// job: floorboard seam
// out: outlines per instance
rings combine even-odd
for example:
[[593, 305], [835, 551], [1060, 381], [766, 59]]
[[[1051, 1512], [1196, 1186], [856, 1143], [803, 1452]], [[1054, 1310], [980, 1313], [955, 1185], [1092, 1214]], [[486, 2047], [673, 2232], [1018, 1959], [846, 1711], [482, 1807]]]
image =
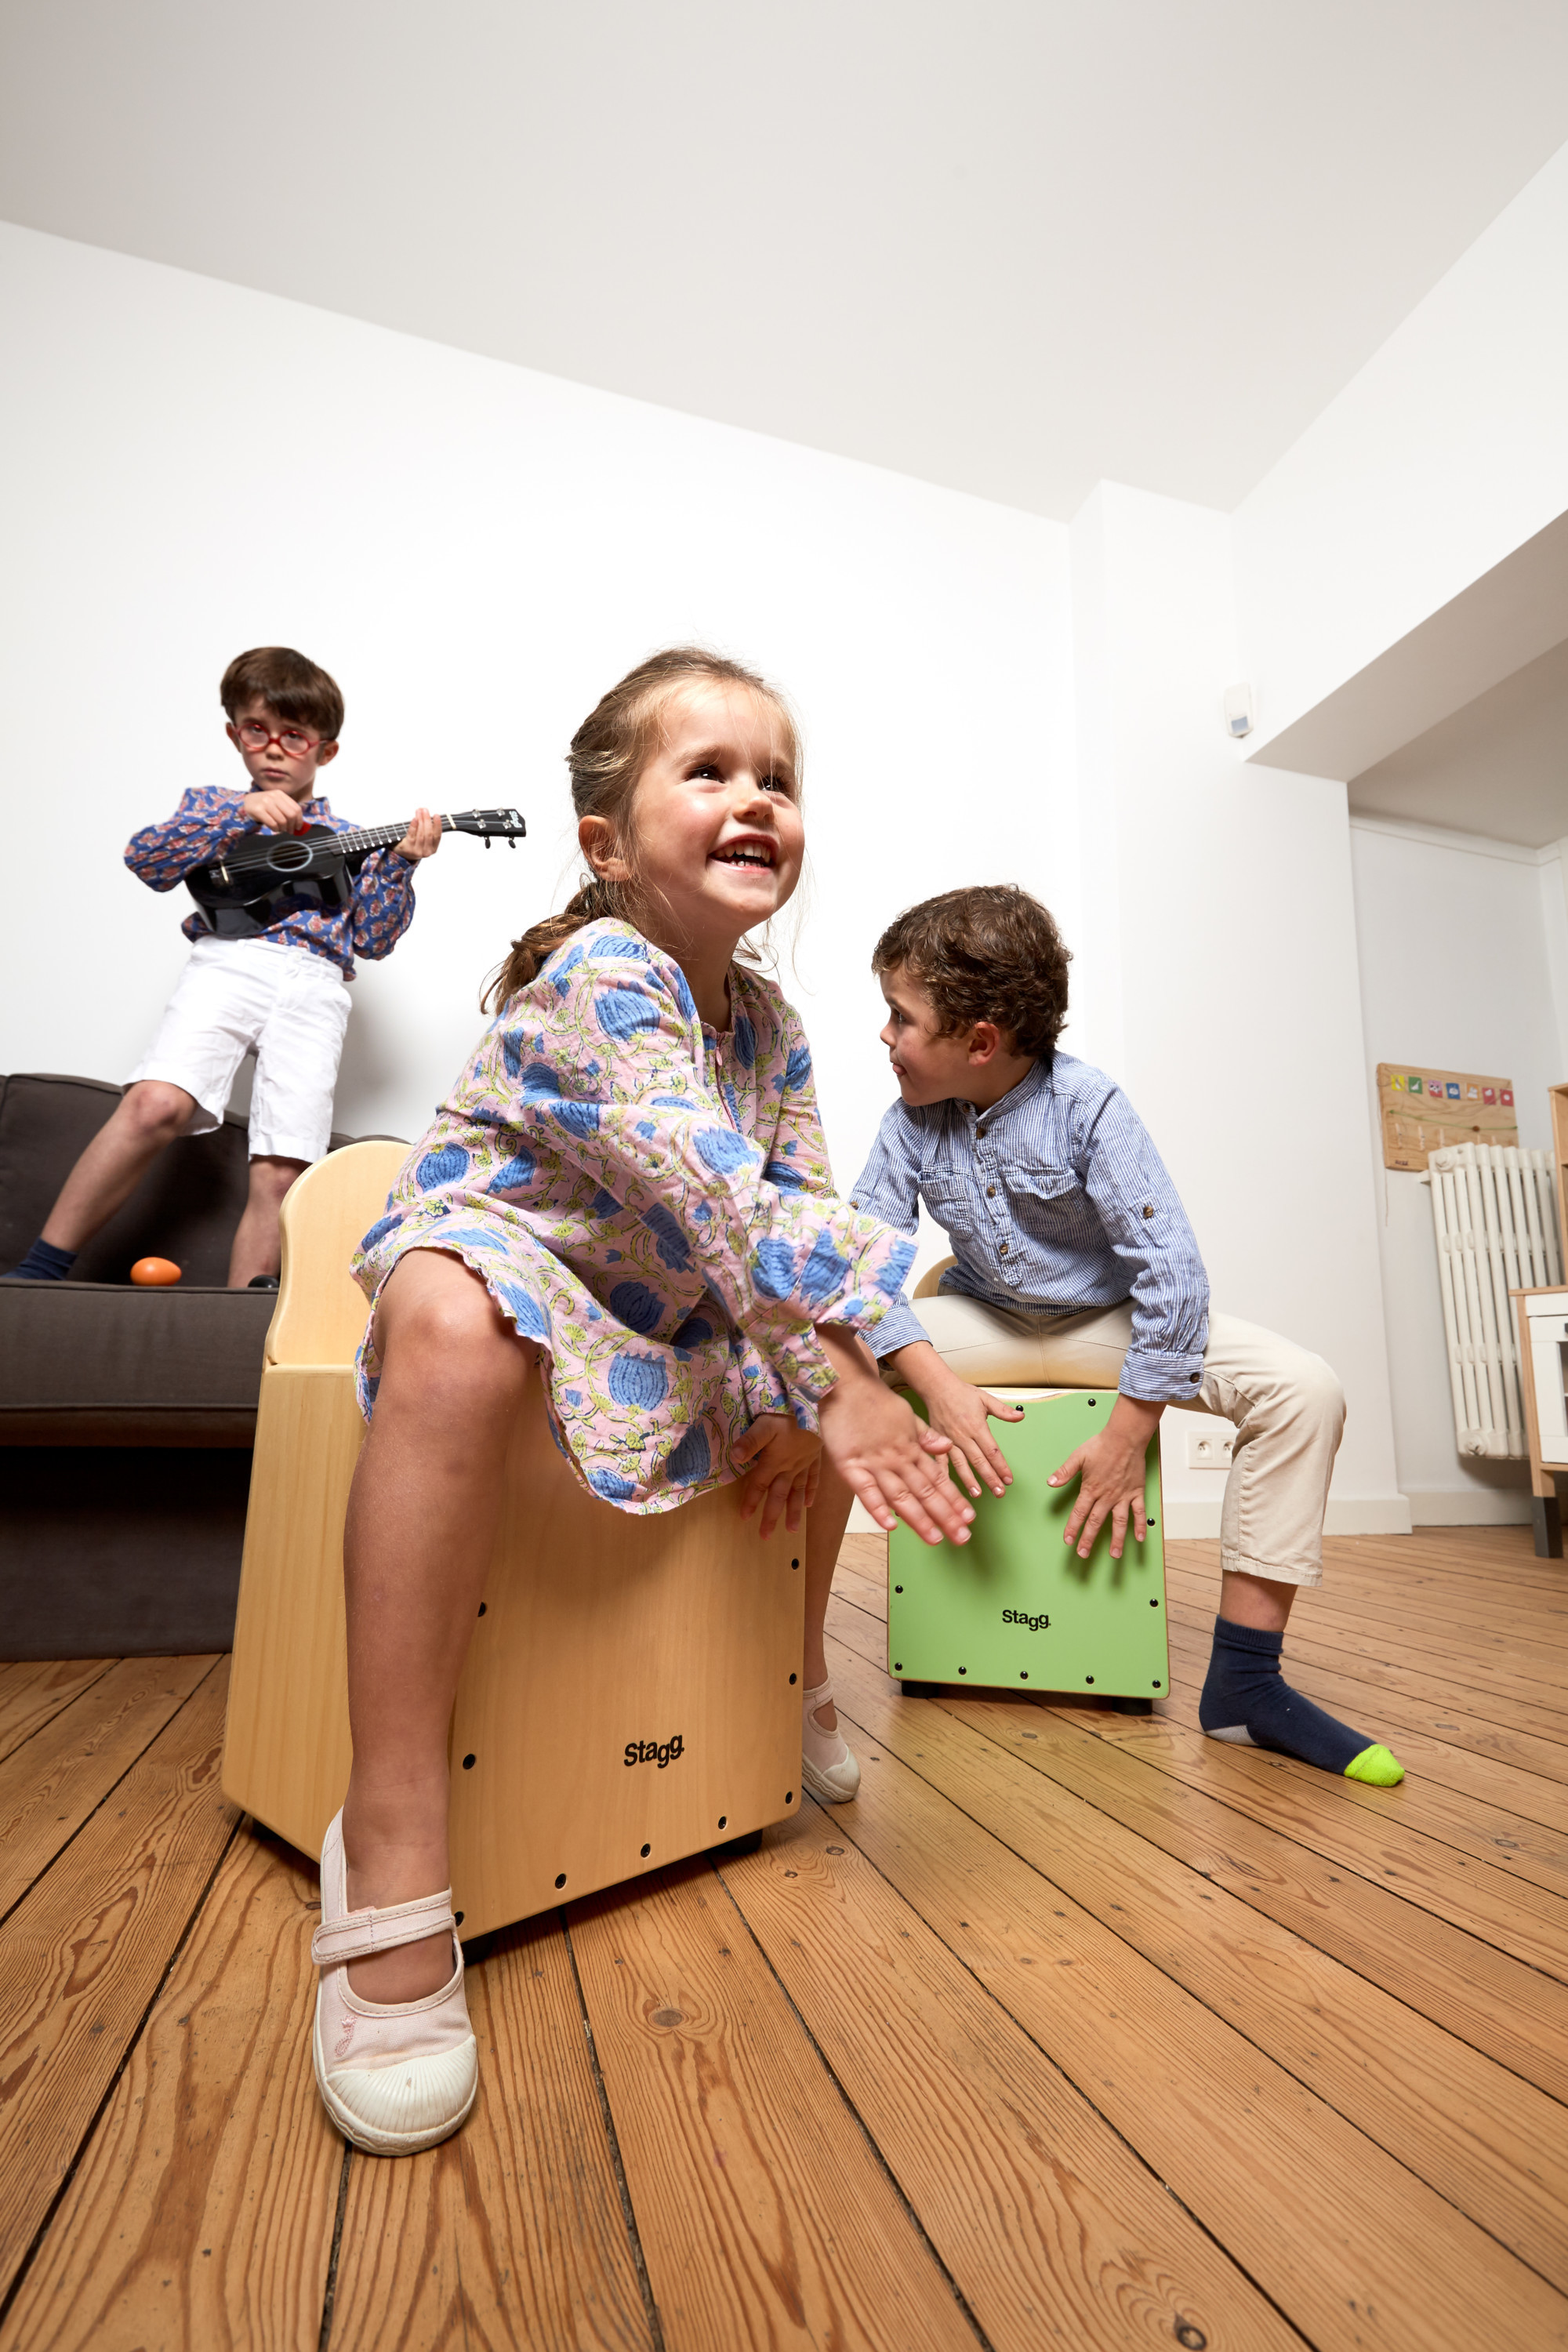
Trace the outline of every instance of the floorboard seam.
[[353, 2151], [353, 2146], [345, 2137], [327, 2273], [324, 2288], [321, 2318], [318, 2342], [318, 2352], [328, 2352], [333, 2318], [338, 2272]]
[[0, 2302], [0, 2330], [4, 2327], [12, 2306], [90, 2144], [151, 2016], [188, 1942], [224, 1861], [248, 1817], [241, 1815], [235, 1821], [142, 2010], [127, 2039], [103, 2095], [83, 2129], [71, 2159]]
[[857, 2106], [789, 1991], [721, 1869], [713, 1864], [714, 1874], [808, 2043], [815, 2053], [879, 2169], [984, 2352], [995, 2350], [947, 2264], [928, 2234], [913, 2205]]
[[[1040, 1878], [1043, 1885], [1063, 1894], [1065, 1899], [1071, 1902], [1089, 1917], [1093, 1919], [1108, 1932], [1117, 1938], [1134, 1958], [1157, 1969], [1180, 1993], [1192, 2000], [1207, 2014], [1237, 2035], [1243, 2042], [1266, 2059], [1290, 2081], [1294, 2083], [1326, 2110], [1346, 2125], [1347, 2128], [1356, 2133], [1358, 2137], [1365, 2139], [1370, 2147], [1375, 2147], [1392, 2162], [1399, 2166], [1402, 2171], [1409, 2176], [1412, 2180], [1417, 2181], [1432, 2194], [1436, 2197], [1454, 2212], [1489, 2239], [1512, 2259], [1520, 2263], [1521, 2268], [1539, 2279], [1555, 2294], [1561, 2294], [1563, 2291], [1553, 2281], [1548, 2278], [1522, 2253], [1498, 2234], [1496, 2231], [1469, 2212], [1444, 2189], [1415, 2168], [1363, 2125], [1345, 2114], [1321, 2091], [1316, 2088], [1297, 2073], [1286, 2061], [1244, 2028], [1214, 2006], [1200, 1994], [1176, 1978], [1168, 1976], [1167, 1972], [1121, 1929], [1110, 1927], [1108, 1922], [1100, 1919], [1098, 1914], [1090, 1910], [1065, 1889], [1057, 1885], [1037, 1864], [1013, 1846], [994, 1830], [981, 1821], [925, 1775], [918, 1775], [927, 1788], [941, 1800], [951, 1806], [962, 1818], [969, 1821], [983, 1835], [992, 1838], [1024, 1866]], [[1014, 2023], [1033, 2041], [1034, 2037], [1026, 2026], [992, 1992], [989, 1997], [997, 2000], [1005, 2014], [1012, 2018]], [[846, 1720], [864, 1734], [868, 1742], [872, 1738], [870, 1732], [852, 1717], [846, 1717]], [[1082, 2096], [1088, 2098], [1089, 2095], [1073, 2078], [1058, 2067], [1058, 2072], [1064, 2072], [1064, 2076]], [[941, 1931], [932, 1921], [927, 1920], [926, 1924], [950, 1951], [953, 1948], [945, 1945], [945, 1939], [941, 1937]], [[1036, 2045], [1053, 2065], [1058, 2063], [1037, 2042]], [[1267, 2293], [1257, 2281], [1251, 2279], [1250, 2273], [1245, 2273], [1261, 2294]], [[1115, 2130], [1115, 2126], [1109, 2118], [1101, 2116], [1100, 2119], [1106, 2123], [1107, 2128]], [[962, 1965], [967, 1966], [956, 1951], [952, 1951], [952, 1956]], [[1237, 2258], [1222, 2246], [1221, 2250], [1226, 2252], [1228, 2258], [1235, 2263]], [[876, 1867], [868, 1854], [862, 1856], [872, 1868]], [[981, 1986], [982, 1990], [990, 1991], [976, 1977], [974, 1981]], [[1222, 2245], [1220, 2241], [1208, 2232], [1215, 2245]], [[1152, 2169], [1141, 2157], [1140, 2161], [1144, 2163], [1144, 2169]], [[1281, 2310], [1280, 2316], [1288, 2319], [1289, 2315]], [[1162, 2186], [1166, 2188], [1169, 2194], [1169, 2184], [1162, 2181]], [[962, 1718], [955, 1717], [952, 1719], [962, 1724]], [[1100, 2116], [1101, 2111], [1096, 2106], [1094, 2112]], [[1514, 2070], [1501, 2068], [1504, 2073], [1510, 2073]], [[1390, 1994], [1390, 1998], [1398, 2000], [1399, 1996]], [[1198, 1873], [1194, 1873], [1194, 1877], [1203, 1874]], [[906, 1764], [906, 1768], [912, 1770], [912, 1767]], [[1105, 1817], [1109, 1819], [1114, 1819], [1113, 1815]], [[1438, 2026], [1437, 2031], [1447, 2031]], [[963, 1728], [973, 1728], [964, 1725]], [[1489, 2063], [1499, 2063], [1489, 2059]], [[852, 1836], [852, 1832], [845, 1832]], [[1539, 2089], [1539, 2084], [1531, 2086]], [[943, 1711], [951, 1713], [950, 1708]], [[1484, 2057], [1489, 2053], [1481, 2053]], [[841, 1706], [840, 1712], [845, 1713]], [[1094, 2105], [1091, 2099], [1089, 2104]], [[1543, 2095], [1552, 2096], [1551, 2093]], [[900, 1762], [906, 1760], [900, 1758]], [[1241, 2264], [1237, 2263], [1238, 2270]], [[1026, 1769], [1033, 1769], [1026, 1766]], [[922, 1918], [926, 1916], [921, 1912]], [[1203, 2226], [1200, 2221], [1198, 2226]]]
[[622, 2209], [623, 2218], [650, 2332], [653, 2352], [665, 2352], [662, 2324], [644, 2252], [631, 2194], [597, 2051], [588, 2007], [572, 1939], [566, 1910], [563, 1906], [558, 1915], [574, 1978], [593, 2077]]
[[133, 1771], [157, 1740], [165, 1734], [222, 1663], [222, 1655], [215, 1657], [212, 1666], [178, 1705], [165, 1721], [150, 1735], [143, 1748], [132, 1757], [120, 1774], [47, 1861], [0, 1915], [0, 1929], [4, 1928], [16, 1909], [69, 1851], [104, 1805], [108, 1803], [130, 1772]]

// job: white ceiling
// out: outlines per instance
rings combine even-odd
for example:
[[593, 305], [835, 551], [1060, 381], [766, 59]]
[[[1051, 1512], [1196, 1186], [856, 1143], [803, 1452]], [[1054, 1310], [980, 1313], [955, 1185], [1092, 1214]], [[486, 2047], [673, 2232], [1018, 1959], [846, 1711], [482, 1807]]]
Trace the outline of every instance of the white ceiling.
[[5, 0], [0, 9], [0, 217], [247, 285], [1063, 518], [1100, 478], [1231, 508], [1568, 135], [1568, 12], [1560, 0]]

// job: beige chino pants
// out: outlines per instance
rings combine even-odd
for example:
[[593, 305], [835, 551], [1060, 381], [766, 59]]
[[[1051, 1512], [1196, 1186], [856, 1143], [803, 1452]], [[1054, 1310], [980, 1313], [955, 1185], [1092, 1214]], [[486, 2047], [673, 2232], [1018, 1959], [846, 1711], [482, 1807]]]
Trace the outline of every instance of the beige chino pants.
[[[1345, 1417], [1344, 1392], [1324, 1360], [1263, 1328], [1234, 1318], [1211, 1314], [1201, 1383], [1190, 1393], [1170, 1402], [1231, 1420], [1237, 1432], [1222, 1507], [1222, 1569], [1300, 1586], [1321, 1585], [1322, 1529], [1330, 1481]], [[915, 1310], [945, 1364], [978, 1387], [1116, 1388], [1132, 1331], [1130, 1304], [1064, 1317], [996, 1308], [950, 1293], [919, 1300]], [[1006, 1453], [1008, 1424], [994, 1423], [994, 1432]]]

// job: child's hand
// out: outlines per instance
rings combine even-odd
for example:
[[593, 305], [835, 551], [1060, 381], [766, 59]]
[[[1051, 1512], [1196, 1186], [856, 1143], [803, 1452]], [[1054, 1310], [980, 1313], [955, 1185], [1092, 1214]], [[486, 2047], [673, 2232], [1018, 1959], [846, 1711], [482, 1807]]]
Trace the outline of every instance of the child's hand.
[[782, 1515], [790, 1532], [798, 1531], [804, 1512], [816, 1501], [822, 1452], [821, 1439], [781, 1414], [759, 1415], [732, 1450], [732, 1460], [752, 1465], [742, 1485], [742, 1517], [748, 1519], [761, 1507], [760, 1536], [765, 1539], [773, 1534]]
[[1025, 1418], [1021, 1409], [1002, 1401], [952, 1372], [930, 1343], [915, 1343], [897, 1351], [893, 1360], [899, 1381], [916, 1390], [926, 1405], [931, 1429], [950, 1440], [950, 1459], [955, 1475], [973, 1496], [979, 1495], [981, 1476], [999, 1497], [1012, 1483], [1012, 1471], [988, 1428], [988, 1416], [1016, 1422]]
[[289, 834], [302, 827], [304, 822], [299, 803], [279, 788], [252, 793], [244, 796], [242, 806], [246, 814], [267, 829], [278, 834]]
[[1108, 1515], [1112, 1517], [1111, 1558], [1121, 1559], [1130, 1515], [1136, 1541], [1146, 1539], [1145, 1477], [1147, 1447], [1159, 1423], [1163, 1406], [1119, 1395], [1108, 1424], [1097, 1436], [1072, 1453], [1047, 1481], [1053, 1487], [1067, 1484], [1076, 1475], [1080, 1478], [1079, 1492], [1064, 1530], [1064, 1542], [1070, 1548], [1076, 1541], [1079, 1558], [1087, 1558]]
[[839, 1379], [819, 1407], [824, 1448], [832, 1463], [881, 1528], [890, 1531], [900, 1518], [925, 1541], [965, 1543], [974, 1514], [948, 1476], [949, 1439], [922, 1426], [908, 1404], [886, 1387], [848, 1333], [818, 1326], [818, 1335]]
[[395, 845], [395, 853], [411, 861], [416, 862], [434, 855], [439, 847], [442, 835], [441, 820], [424, 807], [419, 807], [404, 838]]

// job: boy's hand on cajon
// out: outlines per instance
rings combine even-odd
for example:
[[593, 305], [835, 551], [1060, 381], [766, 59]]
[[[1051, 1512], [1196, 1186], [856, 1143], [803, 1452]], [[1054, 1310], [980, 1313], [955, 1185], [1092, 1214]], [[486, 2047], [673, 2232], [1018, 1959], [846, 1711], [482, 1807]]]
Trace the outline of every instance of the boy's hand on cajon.
[[271, 789], [246, 794], [241, 803], [246, 814], [267, 829], [278, 834], [289, 834], [302, 827], [304, 822], [299, 803], [281, 789]]
[[891, 1366], [898, 1381], [916, 1390], [927, 1408], [931, 1429], [950, 1440], [950, 1458], [956, 1476], [977, 1497], [982, 1477], [999, 1498], [1012, 1483], [1013, 1475], [1005, 1455], [989, 1431], [988, 1417], [994, 1416], [1016, 1423], [1024, 1419], [1023, 1411], [967, 1382], [950, 1370], [930, 1342], [917, 1342], [894, 1351], [884, 1362], [884, 1370]]
[[732, 1450], [732, 1459], [751, 1465], [742, 1485], [741, 1516], [748, 1519], [761, 1507], [763, 1513], [759, 1534], [764, 1540], [773, 1535], [782, 1515], [790, 1532], [799, 1531], [804, 1513], [816, 1502], [822, 1452], [821, 1439], [781, 1414], [759, 1415]]
[[1068, 1484], [1075, 1475], [1080, 1479], [1079, 1491], [1064, 1529], [1064, 1541], [1070, 1549], [1076, 1542], [1079, 1557], [1086, 1559], [1108, 1515], [1112, 1518], [1111, 1558], [1121, 1559], [1130, 1518], [1136, 1541], [1143, 1543], [1147, 1532], [1145, 1490], [1147, 1449], [1164, 1406], [1119, 1394], [1106, 1428], [1068, 1457], [1047, 1481], [1054, 1487]]

